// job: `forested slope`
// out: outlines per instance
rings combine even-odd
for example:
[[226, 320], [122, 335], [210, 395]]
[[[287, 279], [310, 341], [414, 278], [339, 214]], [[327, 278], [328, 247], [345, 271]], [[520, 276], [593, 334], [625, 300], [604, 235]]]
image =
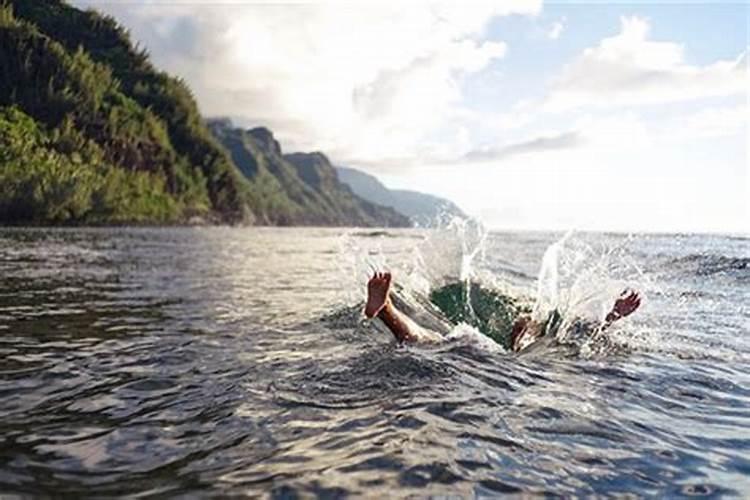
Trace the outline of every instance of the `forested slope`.
[[[0, 224], [178, 223], [196, 219], [209, 222], [272, 224], [321, 223], [382, 225], [389, 221], [373, 217], [365, 221], [355, 214], [350, 218], [301, 218], [293, 206], [292, 193], [263, 176], [242, 175], [229, 152], [214, 138], [201, 116], [197, 105], [186, 83], [154, 68], [145, 51], [133, 46], [126, 31], [111, 18], [92, 10], [81, 11], [60, 0], [0, 0], [0, 185]], [[306, 206], [307, 213], [318, 207], [313, 204]]]

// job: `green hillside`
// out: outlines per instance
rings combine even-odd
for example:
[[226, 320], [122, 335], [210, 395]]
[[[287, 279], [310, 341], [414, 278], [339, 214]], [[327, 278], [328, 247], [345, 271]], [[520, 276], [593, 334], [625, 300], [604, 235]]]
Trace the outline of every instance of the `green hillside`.
[[[35, 141], [38, 148], [53, 150], [57, 156], [89, 173], [90, 178], [142, 179], [141, 185], [153, 184], [167, 196], [169, 210], [157, 210], [163, 215], [156, 219], [148, 202], [108, 206], [106, 197], [97, 195], [98, 185], [80, 185], [74, 196], [85, 198], [91, 192], [91, 199], [79, 201], [80, 210], [59, 213], [57, 218], [49, 219], [45, 213], [29, 212], [27, 207], [14, 207], [12, 199], [3, 199], [1, 218], [7, 222], [64, 223], [148, 221], [169, 222], [194, 215], [207, 216], [230, 222], [239, 221], [249, 216], [249, 186], [201, 124], [196, 105], [184, 84], [154, 70], [143, 53], [133, 49], [125, 32], [110, 19], [93, 12], [82, 12], [56, 0], [36, 1], [15, 0], [0, 7], [0, 107], [4, 107], [6, 118], [21, 113], [33, 119], [40, 134], [47, 138]], [[1, 175], [5, 178], [14, 175], [11, 168], [3, 167]], [[0, 141], [6, 149], [11, 137], [5, 132]], [[121, 189], [110, 183], [108, 189], [116, 193]], [[108, 173], [114, 170], [123, 170], [119, 174]], [[15, 122], [6, 120], [6, 128]], [[56, 183], [52, 175], [48, 182]]]
[[0, 0], [0, 205], [0, 224], [181, 223], [196, 218], [210, 222], [272, 224], [314, 223], [388, 225], [388, 217], [361, 218], [359, 213], [330, 215], [330, 206], [316, 206], [317, 200], [295, 175], [295, 170], [266, 150], [254, 152], [262, 165], [270, 165], [256, 176], [245, 167], [238, 169], [232, 156], [214, 137], [200, 115], [195, 101], [186, 83], [154, 68], [145, 51], [133, 46], [126, 31], [111, 18], [92, 10], [81, 11], [60, 0]]
[[279, 144], [268, 129], [260, 127], [249, 130], [236, 129], [228, 120], [214, 120], [208, 123], [213, 133], [230, 152], [233, 160], [246, 177], [252, 180], [254, 184], [263, 187], [260, 202], [266, 214], [271, 214], [271, 223], [286, 225], [340, 225], [393, 226], [404, 227], [410, 225], [409, 219], [391, 209], [368, 202], [354, 195], [348, 187], [339, 181], [334, 168], [321, 153], [283, 155]]

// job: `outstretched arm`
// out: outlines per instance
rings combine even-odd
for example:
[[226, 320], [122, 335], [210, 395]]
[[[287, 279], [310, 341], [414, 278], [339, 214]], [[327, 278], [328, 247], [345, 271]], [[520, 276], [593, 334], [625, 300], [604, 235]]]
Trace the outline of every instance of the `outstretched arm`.
[[399, 342], [432, 342], [439, 341], [442, 337], [435, 333], [421, 328], [405, 315], [396, 309], [390, 299], [391, 274], [376, 272], [368, 283], [368, 297], [365, 309], [365, 314], [368, 318], [377, 317], [381, 319]]

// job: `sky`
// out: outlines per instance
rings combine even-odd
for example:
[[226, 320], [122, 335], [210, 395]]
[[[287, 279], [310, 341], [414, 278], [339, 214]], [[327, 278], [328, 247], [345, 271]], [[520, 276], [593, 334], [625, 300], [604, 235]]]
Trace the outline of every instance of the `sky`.
[[750, 74], [748, 58], [750, 9], [746, 3], [700, 2], [544, 2], [537, 0], [509, 0], [487, 3], [253, 3], [245, 1], [116, 1], [74, 0], [74, 5], [97, 8], [116, 17], [151, 55], [155, 65], [188, 81], [205, 116], [231, 117], [240, 127], [268, 126], [287, 151], [324, 151], [334, 164], [356, 168], [378, 176], [388, 187], [419, 190], [449, 198], [491, 228], [504, 229], [699, 232], [750, 233], [750, 169], [748, 159], [750, 95]]

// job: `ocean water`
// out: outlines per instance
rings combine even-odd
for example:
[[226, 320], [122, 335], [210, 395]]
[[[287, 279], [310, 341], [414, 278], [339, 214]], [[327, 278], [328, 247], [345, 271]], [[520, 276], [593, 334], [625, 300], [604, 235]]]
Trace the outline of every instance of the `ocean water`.
[[[685, 496], [750, 496], [750, 249], [747, 238], [726, 236], [487, 233], [474, 226], [457, 224], [442, 230], [242, 229], [220, 228], [133, 229], [17, 229], [0, 231], [0, 493], [7, 495], [188, 496], [356, 497], [495, 496], [503, 494]], [[568, 318], [600, 318], [621, 290], [634, 287], [644, 295], [642, 308], [609, 331], [603, 341], [562, 337], [515, 355], [481, 342], [481, 335], [463, 325], [453, 329], [450, 341], [434, 347], [398, 346], [379, 323], [364, 321], [360, 313], [366, 279], [374, 268], [392, 270], [401, 300], [425, 327], [439, 321], [425, 300], [430, 290], [449, 282], [472, 279], [525, 303], [535, 315], [556, 307]]]

